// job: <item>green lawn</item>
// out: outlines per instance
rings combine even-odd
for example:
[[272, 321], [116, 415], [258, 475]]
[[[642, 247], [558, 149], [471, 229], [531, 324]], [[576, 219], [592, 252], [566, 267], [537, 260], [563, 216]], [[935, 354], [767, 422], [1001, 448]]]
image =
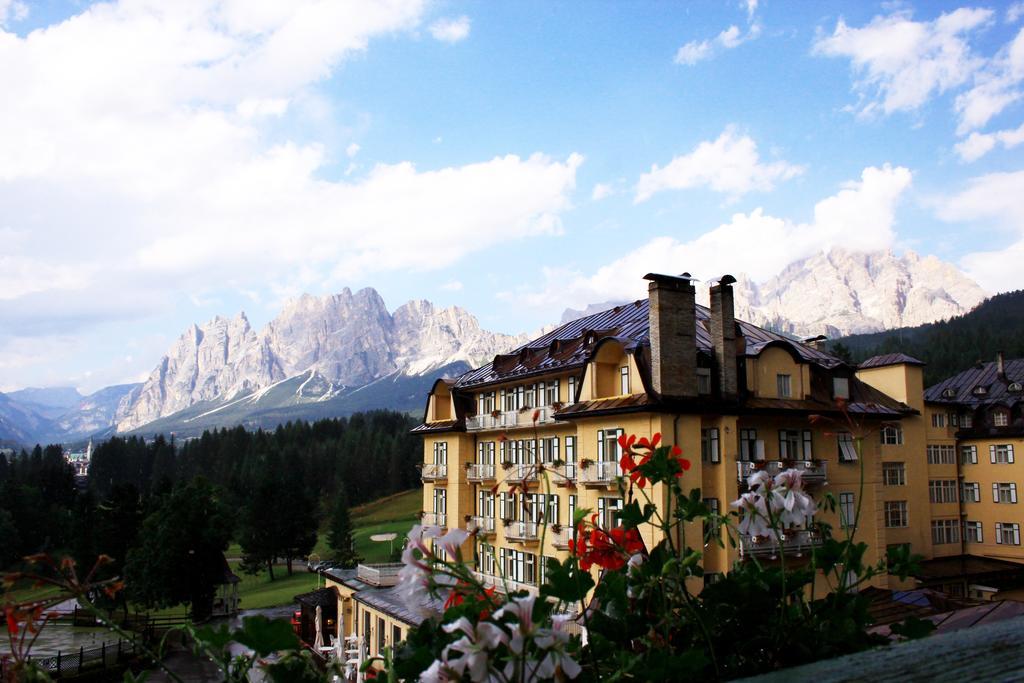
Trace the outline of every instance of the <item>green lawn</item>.
[[416, 489], [389, 497], [352, 510], [352, 520], [355, 528], [354, 537], [357, 550], [365, 563], [388, 562], [391, 543], [383, 542], [372, 542], [369, 537], [376, 534], [393, 532], [398, 535], [393, 545], [395, 549], [401, 548], [405, 535], [418, 519], [418, 514], [422, 507], [422, 490]]

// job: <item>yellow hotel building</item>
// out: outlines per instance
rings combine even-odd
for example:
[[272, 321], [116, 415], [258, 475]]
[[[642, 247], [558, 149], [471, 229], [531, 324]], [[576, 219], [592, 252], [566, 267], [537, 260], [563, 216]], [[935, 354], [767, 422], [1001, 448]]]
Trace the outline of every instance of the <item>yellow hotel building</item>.
[[[896, 577], [878, 576], [872, 582], [881, 589], [931, 585], [962, 594], [972, 586], [992, 587], [993, 570], [1004, 579], [1013, 559], [1023, 559], [1015, 517], [1001, 513], [1011, 506], [992, 502], [960, 503], [961, 473], [990, 497], [1015, 470], [1011, 447], [1008, 465], [987, 464], [991, 444], [1000, 462], [1005, 461], [1003, 432], [994, 441], [981, 412], [997, 410], [966, 401], [963, 393], [924, 391], [921, 362], [900, 354], [873, 358], [855, 369], [823, 350], [822, 339], [799, 342], [734, 318], [732, 277], [726, 276], [711, 288], [710, 307], [698, 306], [690, 277], [648, 274], [649, 298], [572, 321], [454, 380], [438, 380], [428, 398], [423, 423], [413, 431], [423, 435], [423, 524], [478, 529], [473, 545], [463, 550], [484, 582], [534, 590], [542, 578], [543, 559], [567, 554], [574, 510], [588, 508], [597, 514], [601, 525], [612, 526], [623, 503], [617, 489], [620, 434], [663, 435], [664, 442], [680, 446], [693, 467], [684, 474], [684, 488], [700, 487], [707, 502], [724, 513], [754, 469], [800, 468], [808, 490], [819, 501], [827, 490], [838, 500], [838, 512], [818, 514], [836, 528], [862, 504], [857, 537], [870, 545], [865, 561], [875, 562], [889, 545], [906, 544], [929, 560], [919, 580], [900, 585]], [[396, 641], [415, 620], [386, 598], [395, 580], [373, 582], [372, 572], [393, 569], [364, 567], [326, 574], [339, 593], [339, 627], [363, 637], [371, 654]], [[770, 561], [780, 552], [775, 539], [742, 537], [736, 548], [707, 546], [703, 563], [707, 582], [749, 555]], [[851, 430], [841, 426], [840, 400], [863, 435], [864, 500], [857, 501], [861, 469]], [[786, 533], [787, 558], [807, 552], [821, 541], [812, 531]], [[985, 534], [976, 542], [959, 543], [963, 509], [968, 522], [981, 522]], [[976, 450], [978, 464], [962, 465], [948, 453], [971, 448]], [[649, 548], [658, 542], [655, 528], [641, 529]], [[1007, 408], [1008, 424], [1020, 424], [1019, 408]], [[527, 481], [527, 493], [509, 491], [513, 483]], [[835, 421], [811, 423], [810, 415], [830, 416]], [[687, 540], [690, 546], [699, 544], [699, 526]], [[656, 487], [650, 493], [657, 503], [665, 496]]]

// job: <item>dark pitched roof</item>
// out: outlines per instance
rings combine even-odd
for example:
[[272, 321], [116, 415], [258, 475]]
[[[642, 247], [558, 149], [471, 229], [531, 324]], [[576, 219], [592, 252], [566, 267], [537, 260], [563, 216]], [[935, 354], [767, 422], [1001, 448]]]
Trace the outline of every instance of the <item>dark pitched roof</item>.
[[458, 420], [449, 420], [430, 422], [425, 422], [413, 428], [410, 433], [426, 433], [451, 431], [457, 429], [460, 424]]
[[903, 353], [892, 353], [875, 356], [864, 361], [857, 367], [860, 369], [865, 369], [883, 367], [900, 364], [907, 364], [911, 365], [924, 366], [924, 362], [920, 360]]
[[[569, 322], [527, 343], [507, 354], [496, 356], [492, 362], [458, 377], [455, 387], [460, 389], [519, 378], [523, 378], [559, 370], [582, 369], [595, 345], [604, 338], [615, 336], [631, 353], [641, 347], [649, 347], [649, 302], [645, 298], [629, 304], [622, 305]], [[788, 344], [802, 360], [827, 368], [834, 368], [843, 364], [839, 358], [780, 334], [766, 330], [746, 322], [737, 320], [738, 331], [746, 342], [745, 355], [756, 356], [771, 343]], [[710, 312], [707, 307], [696, 305], [695, 310], [697, 320], [696, 341], [698, 352], [711, 355], [713, 351], [710, 330]]]
[[979, 577], [1009, 574], [1024, 579], [1024, 564], [993, 558], [970, 555], [957, 555], [920, 561], [916, 577], [923, 580], [936, 580], [966, 576]]
[[[963, 404], [974, 406], [996, 403], [1011, 406], [1021, 401], [1024, 396], [1021, 391], [1009, 392], [1009, 386], [1014, 383], [1024, 385], [1024, 359], [1012, 359], [1004, 362], [1004, 376], [1000, 377], [997, 362], [982, 363], [929, 387], [925, 391], [925, 400], [931, 402]], [[974, 390], [982, 386], [985, 390], [984, 395], [975, 395]], [[950, 396], [945, 396], [947, 389], [952, 391]]]

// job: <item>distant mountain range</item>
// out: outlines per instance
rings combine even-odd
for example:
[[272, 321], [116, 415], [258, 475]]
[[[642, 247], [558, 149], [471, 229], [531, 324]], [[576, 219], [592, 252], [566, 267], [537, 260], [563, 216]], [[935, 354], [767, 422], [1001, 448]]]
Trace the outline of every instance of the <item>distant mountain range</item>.
[[[243, 313], [190, 326], [163, 356], [144, 383], [109, 387], [86, 397], [69, 388], [27, 389], [0, 396], [0, 442], [68, 441], [93, 434], [161, 432], [192, 436], [207, 428], [239, 424], [272, 428], [284, 420], [344, 415], [374, 407], [419, 412], [429, 386], [438, 377], [453, 377], [527, 341], [528, 335], [508, 335], [483, 330], [474, 316], [459, 307], [439, 308], [424, 300], [411, 301], [390, 312], [374, 288], [319, 297], [306, 294], [286, 305], [277, 317], [257, 332]], [[985, 293], [957, 268], [934, 257], [921, 258], [910, 251], [899, 257], [891, 252], [857, 253], [834, 250], [794, 262], [777, 276], [759, 284], [737, 273], [736, 296], [737, 317], [793, 336], [838, 336], [924, 324], [967, 313], [985, 298]], [[623, 302], [611, 301], [563, 312], [563, 323]]]

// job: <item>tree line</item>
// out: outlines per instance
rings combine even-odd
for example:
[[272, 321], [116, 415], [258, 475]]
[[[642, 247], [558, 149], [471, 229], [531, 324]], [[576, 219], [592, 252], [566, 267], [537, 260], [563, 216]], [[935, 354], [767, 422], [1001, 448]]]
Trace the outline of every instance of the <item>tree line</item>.
[[969, 368], [978, 361], [994, 361], [998, 353], [1002, 352], [1006, 358], [1024, 358], [1024, 290], [995, 295], [968, 313], [943, 321], [911, 328], [901, 328], [877, 333], [848, 336], [830, 343], [830, 351], [850, 362], [858, 363], [872, 356], [898, 352], [905, 353], [925, 362], [924, 375], [925, 386], [929, 386]]
[[403, 413], [377, 411], [343, 418], [285, 424], [272, 431], [248, 431], [240, 427], [205, 432], [201, 437], [180, 442], [159, 435], [147, 440], [137, 436], [115, 437], [98, 445], [93, 452], [86, 487], [79, 488], [60, 446], [38, 447], [9, 459], [0, 454], [0, 567], [15, 567], [21, 557], [40, 552], [72, 555], [79, 567], [90, 568], [101, 554], [113, 559], [100, 576], [123, 576], [128, 582], [124, 600], [155, 608], [191, 602], [194, 616], [209, 608], [213, 587], [225, 575], [224, 552], [233, 539], [242, 546], [242, 569], [255, 573], [268, 568], [273, 579], [274, 560], [283, 559], [290, 574], [293, 561], [311, 553], [324, 519], [336, 558], [350, 564], [358, 559], [353, 555], [348, 504], [357, 505], [419, 485], [416, 465], [421, 459], [421, 441], [408, 430], [416, 423]]

